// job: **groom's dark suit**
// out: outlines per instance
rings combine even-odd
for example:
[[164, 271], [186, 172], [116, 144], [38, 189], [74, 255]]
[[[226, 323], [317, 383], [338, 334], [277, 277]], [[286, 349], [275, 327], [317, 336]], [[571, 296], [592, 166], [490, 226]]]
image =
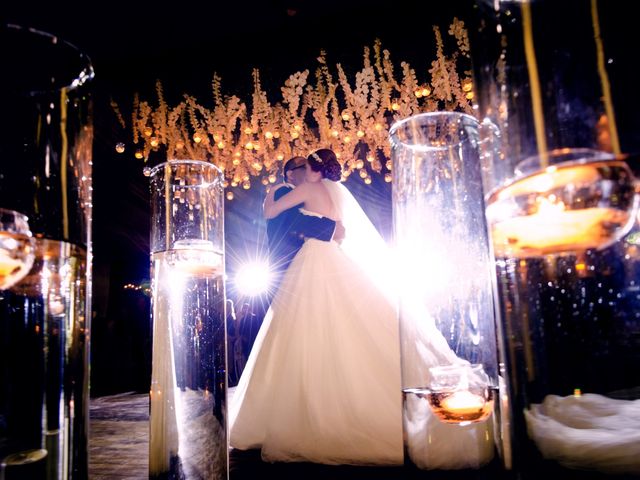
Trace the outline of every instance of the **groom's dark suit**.
[[[327, 218], [304, 215], [298, 211], [302, 204], [284, 211], [274, 218], [267, 221], [267, 234], [271, 267], [275, 275], [278, 286], [282, 276], [303, 244], [305, 238], [315, 238], [327, 241], [331, 240], [336, 226], [336, 221]], [[273, 197], [276, 201], [294, 188], [290, 185], [286, 184], [277, 189]]]

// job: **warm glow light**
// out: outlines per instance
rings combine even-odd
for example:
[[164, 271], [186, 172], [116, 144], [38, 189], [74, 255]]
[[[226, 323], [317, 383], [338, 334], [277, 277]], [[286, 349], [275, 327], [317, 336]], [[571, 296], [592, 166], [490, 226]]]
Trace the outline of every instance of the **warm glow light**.
[[228, 191], [226, 194], [226, 196], [227, 200], [232, 201], [234, 197], [234, 193], [232, 191]]
[[565, 211], [565, 204], [557, 199], [555, 195], [552, 194], [547, 197], [541, 195], [536, 198], [536, 202], [538, 206], [538, 214], [543, 215], [551, 216], [552, 215], [557, 215]]
[[442, 406], [450, 412], [459, 415], [466, 415], [474, 412], [480, 409], [484, 406], [485, 402], [483, 398], [463, 389], [462, 391], [457, 391], [442, 401]]
[[142, 151], [138, 150], [134, 153], [135, 158], [140, 159], [144, 158], [144, 155]]
[[[156, 106], [139, 99], [135, 102], [132, 127], [134, 143], [142, 140], [141, 150], [146, 153], [159, 146], [166, 147], [168, 158], [210, 161], [223, 169], [225, 177], [230, 179], [237, 174], [242, 178], [247, 172], [252, 176], [278, 175], [282, 170], [282, 162], [296, 155], [306, 157], [312, 151], [322, 148], [334, 149], [344, 171], [353, 168], [352, 162], [370, 152], [369, 175], [384, 175], [383, 162], [392, 155], [387, 131], [393, 123], [410, 114], [446, 110], [464, 111], [473, 114], [473, 104], [464, 98], [467, 78], [465, 73], [470, 67], [468, 56], [459, 53], [467, 31], [455, 20], [449, 32], [457, 39], [445, 48], [438, 48], [433, 61], [453, 69], [451, 75], [431, 87], [404, 61], [401, 74], [394, 68], [388, 52], [378, 42], [371, 48], [367, 47], [361, 68], [351, 65], [343, 70], [337, 64], [332, 66], [323, 52], [318, 60], [322, 74], [316, 77], [307, 70], [291, 74], [281, 89], [281, 99], [273, 102], [274, 93], [263, 90], [259, 70], [254, 70], [254, 91], [246, 100], [222, 91], [220, 78], [214, 74], [213, 87], [215, 102], [213, 109], [188, 95], [177, 105], [169, 105], [161, 95]], [[442, 39], [441, 27], [433, 26], [435, 44], [440, 44]], [[252, 166], [258, 161], [263, 169]], [[155, 133], [156, 140], [151, 144], [150, 139]], [[238, 155], [238, 150], [243, 152], [242, 159]], [[423, 100], [430, 94], [430, 101]]]
[[[616, 161], [597, 163], [580, 163], [559, 168], [555, 166], [517, 180], [491, 196], [486, 211], [491, 229], [495, 252], [499, 255], [520, 256], [541, 255], [565, 251], [582, 251], [606, 246], [627, 231], [633, 221], [631, 213], [636, 197], [618, 195], [613, 192], [607, 197], [607, 189], [611, 189], [610, 180], [600, 176], [602, 172], [614, 171], [622, 181], [630, 178], [627, 165]], [[578, 265], [585, 262], [578, 261], [576, 267], [577, 272], [585, 272]], [[591, 193], [597, 202], [589, 201]]]
[[596, 247], [601, 240], [609, 237], [607, 230], [607, 225], [626, 225], [628, 218], [628, 212], [606, 208], [591, 208], [576, 210], [564, 210], [564, 205], [555, 205], [547, 203], [540, 213], [524, 216], [509, 218], [499, 222], [495, 222], [492, 227], [492, 235], [496, 252], [500, 254], [507, 253], [517, 255], [521, 252], [528, 254], [541, 254], [567, 250], [582, 250]]
[[117, 153], [122, 153], [125, 151], [125, 147], [124, 143], [120, 142], [116, 145], [115, 149]]

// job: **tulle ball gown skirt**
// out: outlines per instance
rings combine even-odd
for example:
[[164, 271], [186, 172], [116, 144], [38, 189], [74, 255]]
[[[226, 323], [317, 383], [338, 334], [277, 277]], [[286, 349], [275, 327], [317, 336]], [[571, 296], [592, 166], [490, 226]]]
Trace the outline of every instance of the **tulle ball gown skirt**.
[[398, 325], [395, 307], [374, 285], [364, 272], [345, 255], [336, 243], [308, 239], [287, 271], [272, 305], [265, 318], [235, 393], [230, 409], [230, 443], [237, 449], [261, 449], [265, 461], [305, 461], [328, 464], [392, 465], [402, 463], [402, 417]]

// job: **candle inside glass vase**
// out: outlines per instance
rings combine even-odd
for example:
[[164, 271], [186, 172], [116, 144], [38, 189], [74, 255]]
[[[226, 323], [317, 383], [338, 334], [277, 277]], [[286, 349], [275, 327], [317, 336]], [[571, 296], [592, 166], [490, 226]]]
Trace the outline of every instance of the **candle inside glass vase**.
[[480, 364], [464, 364], [435, 367], [430, 368], [431, 379], [427, 399], [433, 413], [443, 422], [458, 424], [462, 426], [486, 420], [493, 411], [494, 402], [497, 392], [497, 388], [490, 385], [487, 375]]
[[583, 149], [566, 149], [552, 152], [544, 157], [534, 157], [521, 163], [518, 167], [516, 179], [491, 194], [488, 199], [487, 214], [496, 255], [520, 257], [607, 247], [627, 233], [633, 224], [638, 201], [635, 191], [635, 181], [631, 171], [624, 161], [606, 153]]

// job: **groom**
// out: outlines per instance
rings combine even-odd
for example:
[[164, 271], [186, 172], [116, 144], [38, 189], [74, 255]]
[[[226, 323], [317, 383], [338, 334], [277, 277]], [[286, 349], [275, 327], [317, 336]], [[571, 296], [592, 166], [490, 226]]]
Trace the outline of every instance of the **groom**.
[[[274, 218], [267, 221], [267, 235], [271, 268], [275, 278], [273, 291], [277, 290], [284, 274], [296, 254], [302, 246], [305, 238], [311, 237], [329, 241], [333, 235], [336, 226], [336, 222], [327, 218], [304, 215], [298, 211], [302, 205], [298, 205], [283, 212]], [[274, 193], [274, 199], [277, 200], [305, 181], [305, 174], [306, 158], [297, 156], [287, 161], [284, 166], [283, 174], [285, 183], [278, 185]]]

